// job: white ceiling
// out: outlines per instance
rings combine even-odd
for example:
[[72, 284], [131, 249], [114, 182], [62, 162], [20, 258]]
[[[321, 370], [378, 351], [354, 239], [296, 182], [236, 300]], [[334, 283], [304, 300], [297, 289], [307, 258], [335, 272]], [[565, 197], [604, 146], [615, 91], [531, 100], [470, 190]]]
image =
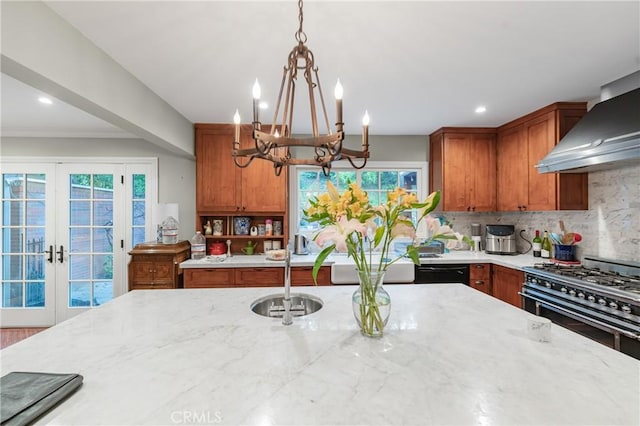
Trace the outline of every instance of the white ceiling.
[[[359, 134], [362, 115], [367, 108], [371, 117], [370, 134], [425, 135], [442, 126], [497, 126], [528, 112], [557, 101], [583, 101], [598, 98], [600, 86], [640, 69], [640, 2], [576, 1], [543, 2], [325, 1], [307, 1], [304, 6], [304, 30], [315, 56], [331, 122], [334, 117], [333, 86], [339, 77], [344, 87], [344, 119], [347, 133]], [[48, 5], [120, 64], [192, 122], [230, 122], [237, 107], [246, 123], [251, 119], [251, 87], [256, 76], [261, 81], [263, 98], [273, 105], [287, 55], [295, 43], [294, 34], [298, 26], [296, 1], [117, 1], [47, 1]], [[3, 75], [2, 84], [2, 133], [38, 134], [118, 134], [117, 128], [62, 104], [44, 107], [32, 99], [35, 91]], [[305, 112], [297, 110], [295, 133], [309, 133]], [[488, 108], [484, 115], [474, 114], [475, 107], [482, 104]]]

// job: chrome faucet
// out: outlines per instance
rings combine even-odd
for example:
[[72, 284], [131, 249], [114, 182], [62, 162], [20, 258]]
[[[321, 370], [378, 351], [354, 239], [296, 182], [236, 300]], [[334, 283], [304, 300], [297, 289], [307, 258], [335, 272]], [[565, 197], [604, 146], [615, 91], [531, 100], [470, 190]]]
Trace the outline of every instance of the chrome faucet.
[[282, 323], [285, 325], [290, 325], [293, 323], [292, 319], [290, 290], [291, 284], [290, 280], [291, 264], [291, 252], [288, 248], [286, 251], [285, 264], [285, 279], [284, 288], [285, 286], [283, 304], [284, 310]]

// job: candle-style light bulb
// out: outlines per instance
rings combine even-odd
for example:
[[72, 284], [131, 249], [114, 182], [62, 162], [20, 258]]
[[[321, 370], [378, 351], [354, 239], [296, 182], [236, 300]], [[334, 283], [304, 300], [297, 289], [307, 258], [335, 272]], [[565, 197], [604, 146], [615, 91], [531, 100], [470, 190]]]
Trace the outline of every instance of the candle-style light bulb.
[[368, 129], [370, 118], [367, 110], [365, 113], [362, 120], [363, 127], [362, 144], [362, 148], [364, 152], [368, 152]]
[[259, 130], [260, 127], [259, 122], [259, 100], [261, 95], [261, 91], [259, 83], [257, 77], [252, 89], [253, 99], [253, 122], [254, 130]]
[[370, 117], [369, 116], [368, 111], [365, 111], [365, 113], [363, 117], [362, 122], [363, 126], [368, 126], [370, 121]]
[[340, 132], [343, 130], [343, 115], [342, 106], [343, 88], [338, 78], [334, 91], [336, 102], [336, 121], [337, 131]]
[[261, 96], [261, 89], [257, 78], [256, 78], [252, 91], [253, 97], [255, 100], [259, 100]]
[[334, 95], [336, 99], [337, 100], [341, 100], [343, 97], [343, 87], [341, 84], [340, 80], [338, 78], [334, 91]]
[[240, 127], [240, 125], [241, 121], [238, 109], [236, 109], [233, 119], [235, 125], [234, 130], [234, 150], [235, 150], [239, 149]]

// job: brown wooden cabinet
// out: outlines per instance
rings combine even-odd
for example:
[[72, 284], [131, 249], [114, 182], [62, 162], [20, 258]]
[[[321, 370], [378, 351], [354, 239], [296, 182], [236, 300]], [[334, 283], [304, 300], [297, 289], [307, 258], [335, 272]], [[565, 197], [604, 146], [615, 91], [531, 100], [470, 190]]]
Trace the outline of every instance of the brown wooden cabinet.
[[[315, 285], [312, 274], [313, 266], [300, 266], [291, 268], [291, 286], [310, 286]], [[319, 269], [317, 277], [317, 285], [322, 286], [331, 285], [331, 266], [324, 266]]]
[[236, 287], [273, 287], [284, 286], [284, 267], [267, 267], [259, 268], [186, 268], [184, 274], [184, 288], [213, 288]]
[[496, 210], [496, 129], [482, 128], [454, 128], [446, 127], [438, 130], [430, 135], [430, 192], [441, 190], [441, 207], [443, 211], [472, 211], [476, 212]]
[[[188, 268], [184, 270], [184, 288], [213, 288], [236, 287], [284, 287], [284, 266], [282, 267], [246, 268]], [[291, 267], [291, 286], [305, 286], [314, 285], [312, 275], [312, 266], [304, 267]], [[329, 266], [321, 267], [318, 276], [318, 285], [330, 285], [331, 268]]]
[[[264, 160], [255, 160], [246, 168], [237, 167], [231, 154], [234, 135], [234, 124], [195, 124], [196, 134], [196, 209], [200, 214], [235, 213], [286, 213], [287, 201], [286, 195], [288, 170], [284, 167], [279, 177], [275, 175], [273, 164]], [[253, 143], [251, 138], [252, 132], [250, 125], [241, 125], [241, 146], [246, 147]], [[244, 163], [244, 159], [238, 161]]]
[[[232, 155], [232, 150], [235, 128], [234, 124], [195, 124], [196, 178], [196, 229], [204, 232], [205, 222], [220, 219], [224, 221], [223, 235], [219, 236], [206, 235], [208, 247], [211, 242], [231, 240], [231, 252], [238, 255], [248, 241], [259, 242], [255, 252], [264, 252], [263, 240], [281, 240], [281, 246], [286, 247], [288, 239], [287, 195], [288, 171], [285, 166], [280, 175], [276, 176], [273, 164], [267, 161], [256, 159], [247, 168], [241, 168], [235, 165]], [[282, 221], [282, 236], [243, 236], [233, 235], [233, 220], [234, 216], [249, 216], [253, 225], [263, 224], [267, 218]], [[247, 147], [253, 144], [251, 125], [241, 125], [241, 147]], [[239, 159], [242, 165], [246, 163], [246, 159]]]
[[501, 300], [519, 308], [522, 308], [522, 300], [520, 295], [518, 294], [521, 290], [524, 279], [524, 273], [516, 269], [509, 268], [494, 264], [492, 267], [492, 278], [493, 296]]
[[492, 283], [491, 270], [492, 265], [488, 263], [479, 263], [477, 264], [470, 264], [470, 286], [475, 289], [483, 292], [490, 295], [493, 295]]
[[537, 211], [560, 210], [583, 210], [588, 208], [587, 181], [587, 173], [574, 173], [568, 174], [554, 173], [540, 174], [535, 167], [586, 112], [586, 103], [555, 103], [504, 125], [498, 128], [497, 153], [497, 211]]
[[153, 242], [142, 243], [135, 246], [133, 250], [129, 252], [131, 258], [128, 267], [128, 271], [129, 291], [139, 289], [169, 289], [182, 287], [182, 273], [179, 267], [180, 263], [190, 258], [190, 245], [188, 241], [182, 241], [176, 244], [164, 244]]

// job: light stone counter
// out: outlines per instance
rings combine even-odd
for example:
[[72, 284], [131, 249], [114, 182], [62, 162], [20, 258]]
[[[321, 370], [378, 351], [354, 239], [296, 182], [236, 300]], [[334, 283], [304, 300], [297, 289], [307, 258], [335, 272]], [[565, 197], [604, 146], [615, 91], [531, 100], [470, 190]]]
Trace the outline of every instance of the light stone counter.
[[533, 264], [542, 262], [543, 258], [534, 258], [532, 253], [515, 255], [502, 255], [488, 254], [484, 252], [460, 251], [451, 251], [442, 255], [438, 258], [421, 259], [421, 264], [437, 263], [441, 264], [448, 263], [490, 263], [511, 268], [518, 269], [529, 266], [533, 266]]
[[526, 321], [530, 314], [461, 284], [435, 284], [426, 286], [402, 285], [386, 286], [392, 298], [392, 313], [385, 336], [380, 339], [363, 338], [356, 328], [351, 309], [353, 286], [313, 287], [303, 289], [322, 298], [326, 304], [318, 313], [295, 319], [293, 325], [284, 327], [279, 320], [259, 317], [248, 310], [255, 298], [279, 291], [272, 288], [196, 289], [133, 291], [1, 351], [1, 375], [13, 371], [75, 372], [84, 375], [84, 385], [72, 396], [39, 421], [43, 424], [79, 425], [96, 424], [122, 425], [221, 424], [405, 424], [595, 425], [640, 424], [640, 362], [553, 324], [551, 343], [533, 342], [526, 337]]
[[[224, 261], [219, 261], [217, 256], [208, 256], [199, 260], [190, 259], [181, 263], [180, 267], [184, 269], [197, 268], [228, 268], [251, 267], [285, 267], [285, 261], [276, 261], [267, 259], [265, 255], [260, 254], [254, 255], [234, 255], [225, 259]], [[317, 255], [291, 255], [291, 266], [296, 267], [313, 266]], [[329, 266], [334, 262], [330, 259], [326, 259], [323, 265]]]
[[[421, 259], [421, 264], [450, 263], [491, 263], [516, 269], [521, 269], [526, 266], [531, 266], [535, 263], [543, 261], [541, 258], [534, 258], [531, 254], [517, 255], [513, 256], [493, 255], [482, 252], [478, 253], [469, 251], [452, 251], [442, 255], [439, 258]], [[269, 260], [263, 255], [235, 255], [222, 262], [211, 261], [208, 257], [201, 260], [188, 260], [180, 264], [180, 268], [226, 268], [249, 267], [284, 267], [283, 261], [273, 261]], [[307, 255], [292, 255], [292, 266], [313, 266], [316, 258], [316, 254], [311, 254]], [[344, 254], [333, 254], [328, 257], [322, 265], [329, 266], [335, 263], [340, 264], [354, 262]], [[405, 262], [411, 262], [408, 258]]]

